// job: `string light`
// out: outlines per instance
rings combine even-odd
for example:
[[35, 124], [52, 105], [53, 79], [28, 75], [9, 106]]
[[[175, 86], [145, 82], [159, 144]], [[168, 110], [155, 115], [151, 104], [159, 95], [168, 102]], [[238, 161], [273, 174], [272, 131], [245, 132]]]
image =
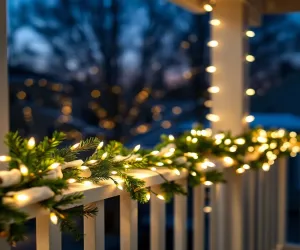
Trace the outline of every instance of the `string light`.
[[159, 162], [155, 164], [158, 166], [163, 166], [165, 164], [163, 162]]
[[7, 162], [11, 161], [12, 158], [10, 156], [6, 156], [2, 155], [4, 156], [0, 156], [0, 162]]
[[29, 171], [28, 172], [28, 168], [23, 164], [21, 164], [20, 167], [20, 171], [23, 176], [27, 176]]
[[149, 154], [153, 155], [156, 155], [160, 153], [160, 152], [156, 150], [157, 151], [153, 151]]
[[232, 145], [229, 149], [230, 152], [236, 152], [238, 147], [236, 145]]
[[58, 218], [55, 213], [50, 213], [50, 218], [51, 222], [55, 225], [57, 225], [58, 221]]
[[254, 62], [255, 61], [255, 57], [252, 55], [247, 55], [246, 57], [246, 61], [249, 62]]
[[97, 160], [91, 160], [86, 163], [90, 164], [94, 164], [97, 163]]
[[175, 168], [174, 173], [179, 176], [181, 174], [179, 170], [177, 168], [176, 170]]
[[194, 172], [191, 172], [192, 177], [193, 176], [197, 176], [197, 173], [193, 171]]
[[126, 168], [126, 169], [130, 167], [127, 163], [126, 165], [125, 163], [124, 168]]
[[255, 90], [251, 88], [248, 88], [246, 91], [246, 95], [251, 96], [255, 95]]
[[149, 191], [146, 195], [146, 199], [149, 201], [151, 199], [151, 195]]
[[158, 169], [155, 167], [151, 167], [151, 169], [150, 167], [151, 171], [156, 171]]
[[248, 164], [244, 164], [243, 167], [246, 171], [247, 170], [251, 168], [250, 167]]
[[250, 123], [254, 121], [255, 119], [255, 117], [253, 115], [249, 115], [245, 117], [245, 121], [248, 123]]
[[225, 134], [223, 133], [218, 133], [220, 134], [217, 134], [213, 137], [217, 140], [221, 140], [225, 138]]
[[213, 11], [213, 7], [209, 4], [205, 4], [203, 7], [206, 12], [210, 12]]
[[289, 133], [289, 136], [293, 138], [297, 137], [297, 133], [293, 131]]
[[211, 213], [212, 211], [212, 207], [208, 206], [205, 206], [203, 209], [204, 212], [207, 213]]
[[234, 164], [234, 160], [230, 157], [225, 157], [223, 158], [224, 164], [225, 166], [229, 167], [233, 165]]
[[191, 135], [194, 136], [198, 135], [197, 134], [197, 131], [194, 129], [191, 130]]
[[73, 147], [72, 145], [70, 149], [72, 150], [76, 150], [80, 145], [80, 143], [77, 143], [73, 145]]
[[60, 164], [61, 163], [55, 163], [51, 164], [48, 168], [48, 169], [52, 170], [57, 168]]
[[231, 140], [230, 139], [226, 139], [224, 142], [225, 145], [230, 145], [231, 144]]
[[68, 179], [68, 183], [71, 184], [75, 183], [76, 181], [76, 179], [70, 178], [72, 179]]
[[144, 159], [140, 157], [139, 157], [134, 160], [136, 161], [142, 161]]
[[215, 73], [217, 69], [216, 68], [215, 66], [208, 66], [206, 69], [207, 72], [210, 73]]
[[139, 151], [139, 150], [141, 146], [142, 145], [136, 145], [133, 150], [133, 152], [135, 152]]
[[97, 147], [97, 150], [99, 150], [103, 147], [104, 143], [102, 140]]
[[246, 32], [246, 36], [250, 38], [256, 37], [255, 36], [255, 32], [254, 32], [250, 30], [249, 30], [247, 31]]
[[219, 45], [218, 41], [214, 40], [212, 40], [208, 42], [207, 45], [209, 47], [217, 47]]
[[212, 122], [216, 122], [220, 121], [220, 117], [218, 115], [214, 114], [207, 114], [206, 117], [206, 119]]
[[197, 138], [193, 138], [192, 140], [192, 144], [193, 142], [194, 144], [198, 142], [198, 139]]
[[243, 168], [238, 168], [236, 171], [236, 173], [241, 174], [245, 172], [245, 169]]
[[220, 90], [221, 89], [217, 86], [213, 86], [208, 88], [208, 92], [214, 94], [219, 92]]
[[160, 194], [159, 193], [156, 197], [161, 200], [165, 200], [164, 196]]
[[107, 158], [108, 154], [106, 151], [103, 155], [102, 154], [101, 160], [105, 160]]
[[25, 201], [29, 200], [29, 196], [28, 196], [24, 194], [18, 194], [20, 195], [16, 195], [14, 198], [17, 200], [22, 202]]
[[219, 26], [221, 23], [221, 21], [217, 19], [212, 19], [209, 23], [213, 26]]
[[118, 183], [117, 186], [117, 187], [119, 190], [123, 190], [123, 186], [122, 185]]
[[246, 141], [245, 140], [244, 138], [239, 138], [235, 140], [235, 143], [239, 145], [244, 145]]
[[186, 141], [190, 142], [192, 139], [192, 137], [191, 136], [187, 136], [186, 139]]
[[111, 174], [116, 175], [117, 173], [117, 171], [112, 171]]
[[92, 182], [90, 181], [85, 181], [84, 180], [83, 185], [87, 186], [91, 186], [92, 184]]
[[174, 141], [175, 139], [176, 138], [172, 135], [169, 135], [168, 137], [169, 141]]
[[36, 143], [35, 144], [35, 139], [36, 138], [32, 137], [28, 140], [27, 147], [29, 150], [30, 150], [34, 148]]
[[269, 171], [270, 169], [270, 165], [268, 163], [264, 163], [262, 167], [263, 171]]
[[203, 184], [206, 186], [210, 186], [213, 185], [213, 182], [209, 181], [205, 181]]

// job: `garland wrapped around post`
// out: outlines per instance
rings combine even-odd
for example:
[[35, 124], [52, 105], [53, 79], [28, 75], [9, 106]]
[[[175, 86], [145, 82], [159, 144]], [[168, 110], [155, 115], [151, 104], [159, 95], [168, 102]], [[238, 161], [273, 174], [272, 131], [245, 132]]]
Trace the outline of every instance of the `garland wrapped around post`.
[[[232, 167], [236, 169], [237, 174], [241, 174], [250, 169], [268, 171], [277, 158], [287, 155], [294, 157], [300, 150], [297, 133], [293, 132], [288, 132], [283, 129], [266, 131], [261, 128], [250, 130], [239, 136], [232, 136], [229, 131], [213, 135], [210, 129], [197, 128], [183, 134], [176, 139], [173, 135], [162, 136], [162, 141], [152, 150], [144, 150], [138, 145], [132, 149], [125, 148], [121, 143], [114, 141], [105, 144], [96, 138], [87, 139], [67, 148], [61, 148], [60, 145], [65, 138], [64, 134], [55, 132], [51, 138], [45, 137], [41, 142], [36, 143], [34, 138], [26, 139], [21, 138], [17, 133], [8, 133], [5, 141], [11, 153], [6, 156], [0, 156], [0, 161], [9, 163], [9, 170], [0, 172], [0, 235], [7, 238], [8, 242], [12, 244], [25, 239], [24, 223], [28, 217], [22, 210], [26, 206], [37, 204], [49, 211], [51, 221], [55, 224], [59, 224], [62, 231], [72, 231], [77, 237], [81, 236], [77, 230], [73, 220], [74, 216], [94, 216], [98, 211], [93, 207], [77, 207], [65, 210], [68, 206], [79, 203], [83, 199], [83, 194], [79, 193], [64, 195], [63, 191], [75, 183], [81, 183], [85, 185], [96, 184], [103, 180], [112, 180], [119, 189], [129, 191], [131, 198], [143, 203], [147, 202], [150, 198], [151, 188], [146, 186], [144, 181], [131, 175], [131, 171], [137, 169], [157, 172], [165, 182], [161, 186], [161, 193], [155, 193], [158, 198], [168, 201], [176, 194], [186, 194], [186, 190], [178, 184], [167, 179], [164, 175], [160, 174], [160, 169], [167, 168], [179, 175], [183, 172], [187, 172], [190, 186], [203, 184], [208, 186], [218, 182], [225, 182], [222, 171], [218, 166]], [[83, 160], [81, 158], [83, 153], [91, 155]]]

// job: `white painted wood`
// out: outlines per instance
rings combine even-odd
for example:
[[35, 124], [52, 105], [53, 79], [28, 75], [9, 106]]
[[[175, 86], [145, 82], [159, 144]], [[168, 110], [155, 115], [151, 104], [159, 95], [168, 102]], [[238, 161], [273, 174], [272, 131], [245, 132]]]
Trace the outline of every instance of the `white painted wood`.
[[257, 246], [257, 250], [265, 250], [263, 245], [264, 239], [264, 232], [265, 228], [264, 219], [264, 177], [264, 172], [261, 170], [259, 170], [258, 177], [258, 210], [257, 215], [256, 230]]
[[271, 230], [270, 226], [271, 222], [270, 214], [271, 216], [271, 193], [270, 186], [271, 182], [270, 180], [271, 174], [270, 170], [269, 172], [265, 173], [265, 188], [264, 193], [265, 191], [265, 195], [264, 218], [265, 223], [264, 238], [264, 249], [271, 249], [271, 243], [270, 238]]
[[270, 203], [271, 209], [270, 214], [271, 212], [271, 227], [270, 225], [271, 231], [271, 240], [270, 238], [271, 244], [271, 248], [272, 250], [275, 249], [276, 245], [276, 241], [277, 237], [276, 238], [277, 232], [277, 189], [277, 174], [278, 165], [276, 162], [275, 164], [271, 169], [271, 191], [270, 196], [271, 194], [271, 199]]
[[201, 185], [194, 188], [193, 189], [193, 250], [197, 250], [204, 249], [204, 238], [205, 234], [204, 227], [204, 214], [203, 209], [205, 205], [205, 189], [203, 185]]
[[130, 195], [126, 192], [124, 192], [120, 197], [120, 249], [123, 250], [137, 250], [138, 248], [138, 205], [137, 201], [131, 199]]
[[[187, 196], [181, 195], [175, 195], [174, 202], [174, 249], [177, 250], [186, 250], [187, 248]], [[184, 179], [177, 182], [181, 185], [186, 189], [187, 189], [187, 181], [188, 180]]]
[[[153, 250], [165, 250], [166, 242], [166, 231], [165, 227], [166, 223], [166, 210], [165, 201], [158, 199], [155, 194], [151, 194], [150, 209], [150, 249]], [[159, 193], [159, 187], [157, 188], [152, 188], [154, 191]]]
[[[220, 121], [213, 123], [212, 127], [214, 132], [229, 130], [234, 134], [240, 134], [247, 125], [242, 121], [247, 112], [247, 101], [245, 92], [247, 81], [246, 73], [247, 69], [245, 62], [245, 56], [247, 52], [247, 43], [245, 33], [247, 26], [246, 3], [239, 0], [232, 0], [230, 1], [218, 1], [215, 9], [212, 13], [212, 18], [221, 20], [220, 26], [212, 26], [212, 40], [219, 41], [219, 46], [211, 49], [212, 59], [211, 64], [216, 67], [216, 72], [212, 74], [212, 86], [216, 86], [220, 87], [220, 92], [216, 94], [212, 94], [212, 113], [220, 116]], [[213, 216], [218, 216], [217, 218], [213, 218], [211, 226], [216, 238], [216, 243], [221, 245], [214, 249], [221, 250], [239, 250], [243, 249], [242, 187], [241, 176], [237, 175], [233, 169], [228, 168], [224, 171], [226, 176], [227, 184], [221, 186], [219, 191], [223, 195], [216, 195], [216, 199], [224, 199], [225, 187], [229, 195], [226, 195], [226, 204], [220, 201], [216, 201], [212, 210], [221, 210], [213, 212]], [[226, 217], [226, 221], [221, 218], [222, 214]]]
[[88, 205], [93, 206], [94, 206], [98, 208], [98, 214], [94, 217], [84, 217], [84, 250], [105, 250], [105, 213], [104, 200], [102, 200]]
[[[7, 59], [7, 15], [7, 11], [6, 0], [2, 0], [0, 3], [0, 112], [1, 116], [0, 129], [0, 138], [2, 141], [9, 130], [9, 97], [8, 82]], [[8, 150], [4, 143], [0, 143], [0, 155], [6, 154]], [[3, 168], [7, 168], [4, 166], [0, 166], [0, 171], [2, 167]]]
[[41, 216], [36, 217], [36, 249], [39, 250], [62, 250], [62, 238], [59, 226], [57, 225], [52, 224], [50, 220], [49, 215], [45, 215]]
[[278, 213], [277, 215], [278, 219], [277, 230], [278, 228], [277, 237], [277, 245], [276, 250], [282, 250], [284, 246], [286, 243], [286, 219], [287, 213], [286, 215], [287, 191], [287, 160], [286, 158], [282, 158], [278, 160]]

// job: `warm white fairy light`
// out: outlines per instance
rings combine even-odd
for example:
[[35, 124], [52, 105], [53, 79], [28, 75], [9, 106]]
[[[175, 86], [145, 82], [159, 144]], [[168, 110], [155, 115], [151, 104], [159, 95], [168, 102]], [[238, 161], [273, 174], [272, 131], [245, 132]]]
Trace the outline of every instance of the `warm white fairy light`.
[[192, 144], [193, 142], [194, 144], [198, 142], [198, 138], [193, 138], [192, 140]]
[[174, 141], [175, 139], [176, 138], [172, 135], [169, 135], [168, 137], [169, 141]]
[[193, 171], [194, 172], [191, 172], [192, 177], [193, 176], [197, 176], [197, 173]]
[[262, 167], [263, 170], [265, 171], [269, 171], [270, 169], [270, 165], [268, 163], [264, 163]]
[[275, 142], [271, 142], [270, 145], [270, 149], [275, 149], [277, 147], [277, 143]]
[[156, 151], [153, 151], [149, 154], [153, 155], [156, 155], [160, 153], [157, 149]]
[[218, 41], [214, 40], [212, 40], [208, 42], [207, 45], [207, 46], [212, 47], [217, 47], [219, 45]]
[[73, 145], [73, 147], [72, 145], [70, 149], [73, 150], [77, 149], [80, 145], [80, 143], [77, 143]]
[[149, 201], [151, 199], [151, 195], [149, 191], [146, 195], [146, 199]]
[[58, 218], [55, 213], [50, 213], [50, 219], [53, 224], [56, 225], [58, 224]]
[[297, 133], [293, 131], [289, 133], [289, 136], [293, 138], [297, 137]]
[[205, 181], [203, 184], [206, 186], [210, 186], [213, 185], [213, 182], [209, 181]]
[[197, 131], [194, 129], [191, 130], [191, 135], [194, 136], [198, 135], [197, 134]]
[[212, 100], [207, 100], [204, 102], [204, 106], [208, 108], [210, 108], [214, 105], [213, 104]]
[[72, 179], [68, 179], [67, 182], [70, 184], [72, 184], [76, 182], [76, 179], [70, 178]]
[[223, 158], [224, 165], [228, 167], [232, 166], [234, 164], [234, 160], [230, 157], [227, 156]]
[[83, 185], [87, 186], [91, 186], [92, 184], [92, 182], [90, 181], [85, 181], [84, 180]]
[[249, 115], [245, 117], [245, 121], [248, 123], [250, 123], [254, 121], [255, 119], [255, 117], [253, 115]]
[[246, 59], [247, 62], [254, 62], [255, 61], [255, 57], [252, 55], [247, 55], [245, 59]]
[[135, 152], [139, 151], [139, 150], [141, 147], [141, 145], [136, 145], [133, 150], [133, 152]]
[[253, 38], [255, 36], [255, 32], [254, 32], [250, 30], [249, 30], [247, 31], [246, 32], [246, 36], [250, 38]]
[[102, 140], [97, 147], [97, 150], [99, 150], [103, 147], [104, 143]]
[[222, 22], [218, 19], [212, 19], [209, 23], [213, 26], [219, 26], [221, 23]]
[[206, 12], [209, 12], [213, 11], [213, 7], [209, 4], [204, 4], [204, 6], [203, 7]]
[[97, 163], [97, 160], [90, 160], [86, 163], [91, 164], [93, 164]]
[[255, 95], [255, 90], [251, 88], [248, 88], [246, 91], [246, 95], [251, 96]]
[[11, 161], [12, 158], [9, 156], [2, 155], [1, 157], [0, 155], [0, 162], [7, 162]]
[[130, 167], [127, 163], [126, 165], [125, 163], [124, 168], [128, 169]]
[[101, 157], [101, 160], [105, 160], [107, 158], [108, 154], [106, 151]]
[[238, 168], [236, 171], [236, 173], [241, 174], [245, 172], [245, 169], [243, 168]]
[[191, 136], [187, 136], [186, 139], [186, 141], [190, 142], [192, 139], [192, 137]]
[[27, 167], [23, 164], [21, 164], [19, 168], [20, 168], [20, 171], [23, 176], [27, 176], [29, 171]]
[[203, 208], [203, 212], [207, 213], [211, 213], [212, 211], [212, 207], [210, 206], [206, 206]]
[[112, 171], [111, 174], [116, 175], [117, 173], [117, 171]]
[[123, 186], [122, 185], [118, 183], [117, 186], [117, 187], [119, 190], [123, 190]]
[[258, 138], [257, 136], [257, 141], [261, 143], [267, 143], [268, 139], [267, 138], [263, 136], [259, 136]]
[[162, 195], [160, 194], [159, 193], [156, 197], [161, 200], [165, 200], [165, 197]]
[[144, 159], [141, 157], [139, 157], [134, 160], [136, 161], [142, 161]]
[[25, 201], [29, 200], [29, 196], [24, 194], [20, 194], [18, 196], [17, 194], [14, 198], [18, 201], [22, 201], [20, 202]]
[[56, 169], [59, 165], [60, 167], [60, 163], [55, 163], [51, 164], [48, 168], [51, 170]]
[[245, 140], [244, 138], [239, 138], [234, 141], [234, 142], [239, 145], [244, 145], [246, 141]]
[[221, 89], [217, 86], [212, 86], [208, 88], [208, 92], [214, 94], [219, 92], [220, 90]]
[[174, 173], [179, 176], [181, 174], [179, 170], [178, 169], [174, 169]]
[[174, 153], [176, 149], [174, 148], [170, 148], [169, 151], [170, 152]]
[[218, 115], [214, 114], [207, 114], [206, 116], [207, 120], [208, 120], [212, 122], [216, 122], [220, 121], [220, 117]]
[[159, 166], [163, 166], [165, 164], [162, 162], [157, 162], [156, 165]]
[[220, 134], [217, 134], [213, 137], [217, 140], [221, 140], [225, 138], [225, 134], [223, 133], [218, 133]]
[[224, 142], [225, 145], [230, 145], [232, 141], [230, 139], [226, 139]]
[[229, 149], [230, 152], [236, 152], [238, 147], [236, 145], [232, 145]]
[[32, 137], [28, 140], [27, 147], [28, 149], [32, 149], [35, 147], [36, 141], [35, 143], [35, 139], [36, 138]]
[[215, 73], [217, 69], [216, 68], [215, 66], [208, 66], [206, 69], [207, 72], [210, 73]]
[[244, 164], [242, 167], [246, 170], [250, 169], [250, 166], [248, 164]]
[[154, 167], [149, 168], [152, 170], [150, 171], [157, 171], [157, 169], [158, 168]]

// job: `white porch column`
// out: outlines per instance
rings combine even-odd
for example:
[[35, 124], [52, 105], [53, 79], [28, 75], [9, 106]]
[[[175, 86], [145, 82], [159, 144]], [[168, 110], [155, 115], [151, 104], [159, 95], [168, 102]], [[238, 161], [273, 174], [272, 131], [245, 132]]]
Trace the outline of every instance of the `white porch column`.
[[[212, 60], [211, 65], [216, 66], [216, 72], [212, 74], [212, 86], [219, 86], [220, 92], [212, 95], [212, 113], [218, 115], [220, 120], [211, 124], [214, 132], [229, 130], [234, 134], [240, 134], [246, 127], [243, 120], [247, 112], [247, 101], [245, 97], [245, 91], [247, 82], [246, 73], [247, 73], [245, 61], [247, 45], [245, 34], [247, 26], [246, 5], [244, 1], [236, 0], [220, 0], [212, 13], [212, 19], [219, 19], [220, 25], [212, 25], [212, 40], [218, 41], [219, 45], [212, 49]], [[243, 220], [242, 215], [243, 211], [242, 202], [242, 177], [236, 174], [233, 168], [224, 169], [225, 177], [228, 182], [219, 186], [214, 192], [212, 203], [213, 207], [213, 217], [211, 229], [215, 236], [215, 244], [212, 244], [211, 250], [239, 250], [243, 249]]]
[[6, 12], [7, 8], [6, 4], [6, 0], [1, 0], [0, 3], [0, 113], [1, 117], [0, 128], [0, 141], [1, 139], [0, 148], [0, 154], [7, 153], [7, 147], [2, 143], [5, 136], [9, 129], [9, 99], [7, 69], [7, 18]]

